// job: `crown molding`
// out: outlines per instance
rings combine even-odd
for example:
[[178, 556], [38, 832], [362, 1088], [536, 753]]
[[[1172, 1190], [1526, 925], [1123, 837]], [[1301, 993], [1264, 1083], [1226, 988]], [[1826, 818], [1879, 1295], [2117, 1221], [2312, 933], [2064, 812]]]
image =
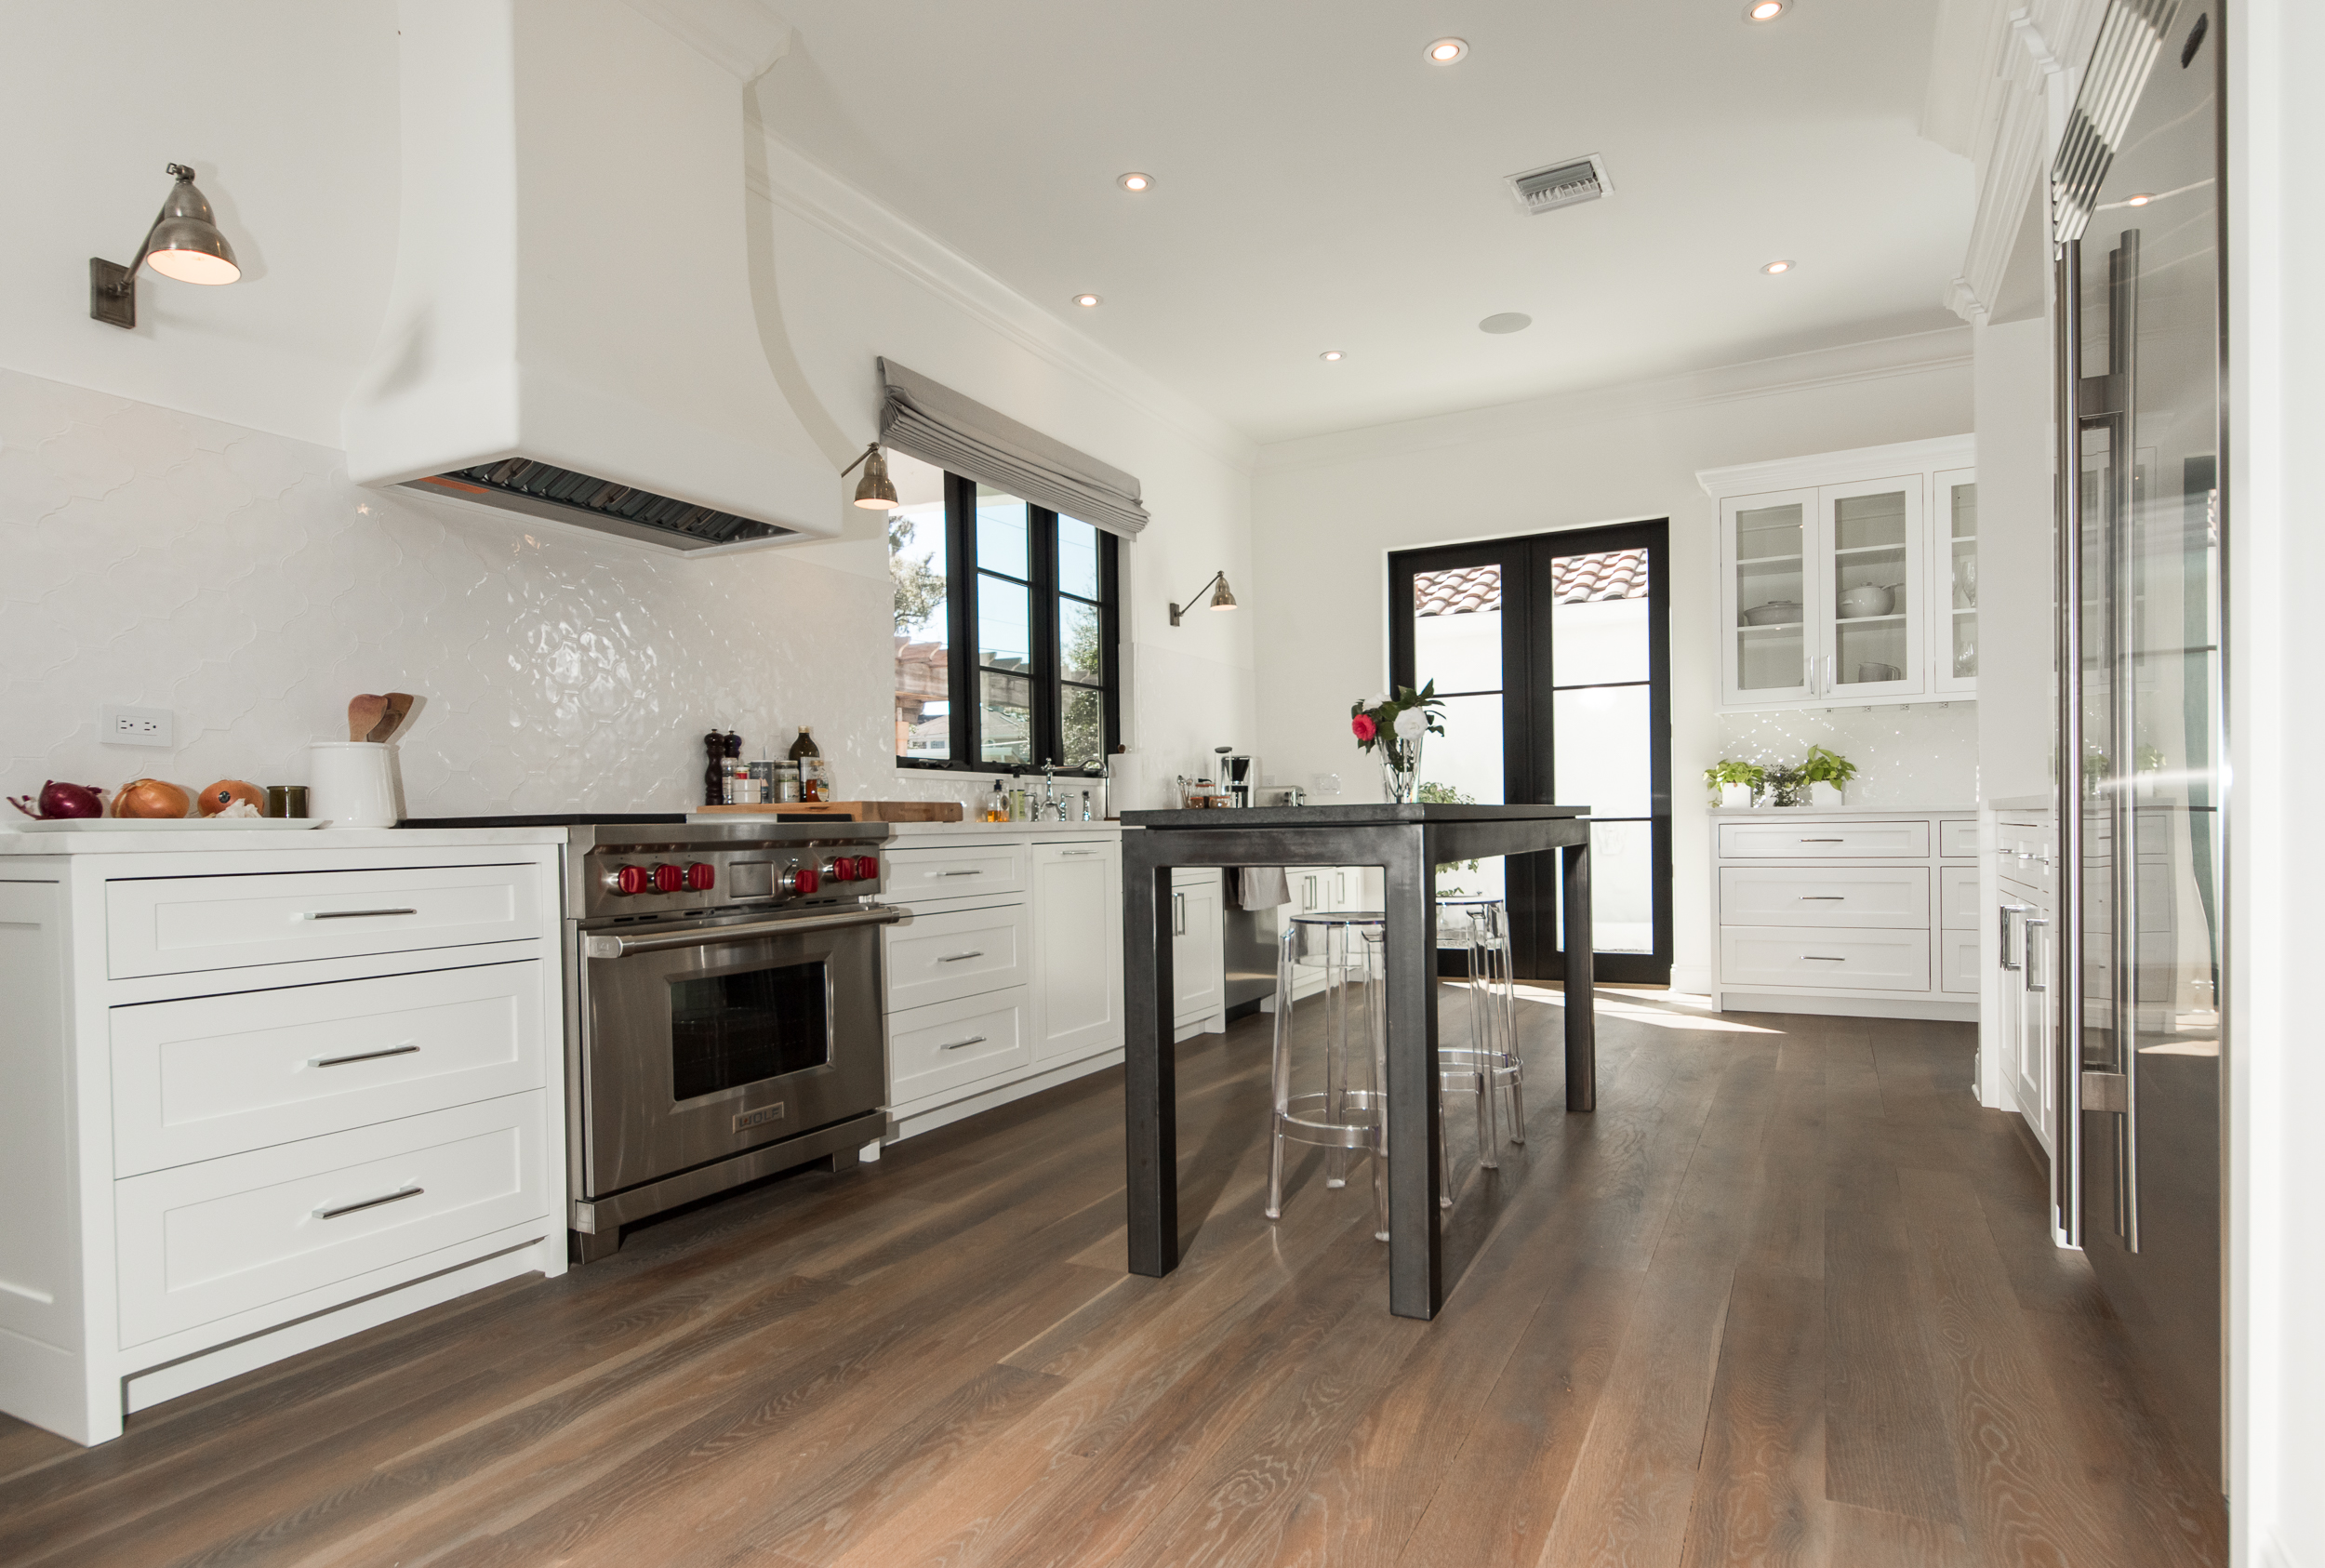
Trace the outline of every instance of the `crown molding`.
[[1902, 475], [1921, 471], [1975, 467], [1975, 433], [1957, 435], [1760, 461], [1697, 472], [1695, 479], [1708, 496], [1719, 498], [1826, 485], [1841, 485]]
[[1086, 339], [993, 275], [769, 132], [765, 134], [765, 167], [751, 166], [746, 180], [751, 191], [953, 306], [1029, 353], [1160, 420], [1216, 458], [1242, 472], [1253, 466], [1256, 445], [1223, 420], [1128, 361]]
[[1616, 383], [1506, 404], [1288, 440], [1260, 447], [1257, 465], [1261, 470], [1293, 469], [1448, 447], [1485, 440], [1524, 437], [1549, 426], [1599, 424], [1612, 419], [1946, 372], [1967, 373], [1973, 360], [1969, 327], [1951, 326], [1625, 383]]

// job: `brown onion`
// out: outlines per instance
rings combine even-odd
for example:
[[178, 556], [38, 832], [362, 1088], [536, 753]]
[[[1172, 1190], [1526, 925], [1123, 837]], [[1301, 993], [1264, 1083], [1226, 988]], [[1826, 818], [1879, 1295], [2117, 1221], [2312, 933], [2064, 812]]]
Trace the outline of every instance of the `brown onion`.
[[264, 814], [266, 804], [265, 791], [243, 780], [224, 779], [206, 787], [197, 797], [198, 809], [204, 817], [214, 816], [238, 802], [251, 804], [260, 816]]
[[179, 786], [154, 778], [139, 778], [122, 786], [115, 793], [111, 809], [111, 816], [122, 818], [180, 818], [192, 815], [193, 802], [188, 792]]

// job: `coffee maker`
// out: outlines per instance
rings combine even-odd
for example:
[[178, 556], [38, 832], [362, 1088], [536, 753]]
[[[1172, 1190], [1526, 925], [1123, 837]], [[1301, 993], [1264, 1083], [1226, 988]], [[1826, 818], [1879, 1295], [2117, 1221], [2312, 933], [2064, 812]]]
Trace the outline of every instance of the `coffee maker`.
[[1249, 808], [1255, 804], [1254, 792], [1258, 775], [1254, 757], [1235, 754], [1228, 747], [1216, 748], [1219, 759], [1216, 773], [1219, 789], [1229, 797], [1230, 805], [1239, 808]]

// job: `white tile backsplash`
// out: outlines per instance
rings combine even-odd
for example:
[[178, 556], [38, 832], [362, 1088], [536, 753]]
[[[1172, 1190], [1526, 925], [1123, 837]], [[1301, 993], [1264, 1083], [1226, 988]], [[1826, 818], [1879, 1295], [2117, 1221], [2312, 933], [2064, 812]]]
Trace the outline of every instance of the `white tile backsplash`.
[[1902, 808], [1971, 805], [1978, 800], [1978, 737], [1975, 701], [1960, 700], [1899, 707], [1774, 710], [1720, 715], [1720, 757], [1705, 760], [1684, 784], [1700, 783], [1701, 768], [1719, 759], [1764, 764], [1799, 763], [1812, 745], [1821, 745], [1854, 763], [1858, 773], [1846, 791], [1848, 804]]
[[[345, 737], [344, 705], [355, 693], [407, 690], [426, 700], [400, 738], [407, 808], [415, 817], [535, 811], [680, 809], [699, 798], [705, 730], [730, 727], [781, 755], [802, 723], [811, 724], [844, 791], [893, 795], [888, 586], [771, 551], [699, 561], [348, 482], [338, 451], [0, 369], [0, 785], [28, 794], [50, 777], [110, 789], [144, 773], [196, 787], [224, 777], [263, 784], [304, 781], [307, 741]], [[178, 744], [171, 751], [100, 745], [97, 716], [104, 702], [173, 709]]]

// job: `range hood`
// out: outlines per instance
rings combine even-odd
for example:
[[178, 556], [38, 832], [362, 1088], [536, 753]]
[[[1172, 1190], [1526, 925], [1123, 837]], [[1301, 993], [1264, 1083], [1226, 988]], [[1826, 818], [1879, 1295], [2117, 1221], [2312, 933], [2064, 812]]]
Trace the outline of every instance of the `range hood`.
[[[342, 416], [350, 477], [362, 485], [402, 485], [684, 551], [731, 550], [839, 532], [845, 513], [839, 467], [811, 435], [772, 370], [753, 303], [745, 203], [743, 81], [779, 53], [789, 31], [747, 0], [720, 0], [691, 19], [684, 0], [400, 0], [402, 207], [395, 277], [382, 334]], [[733, 57], [738, 24], [759, 27], [756, 70]]]

